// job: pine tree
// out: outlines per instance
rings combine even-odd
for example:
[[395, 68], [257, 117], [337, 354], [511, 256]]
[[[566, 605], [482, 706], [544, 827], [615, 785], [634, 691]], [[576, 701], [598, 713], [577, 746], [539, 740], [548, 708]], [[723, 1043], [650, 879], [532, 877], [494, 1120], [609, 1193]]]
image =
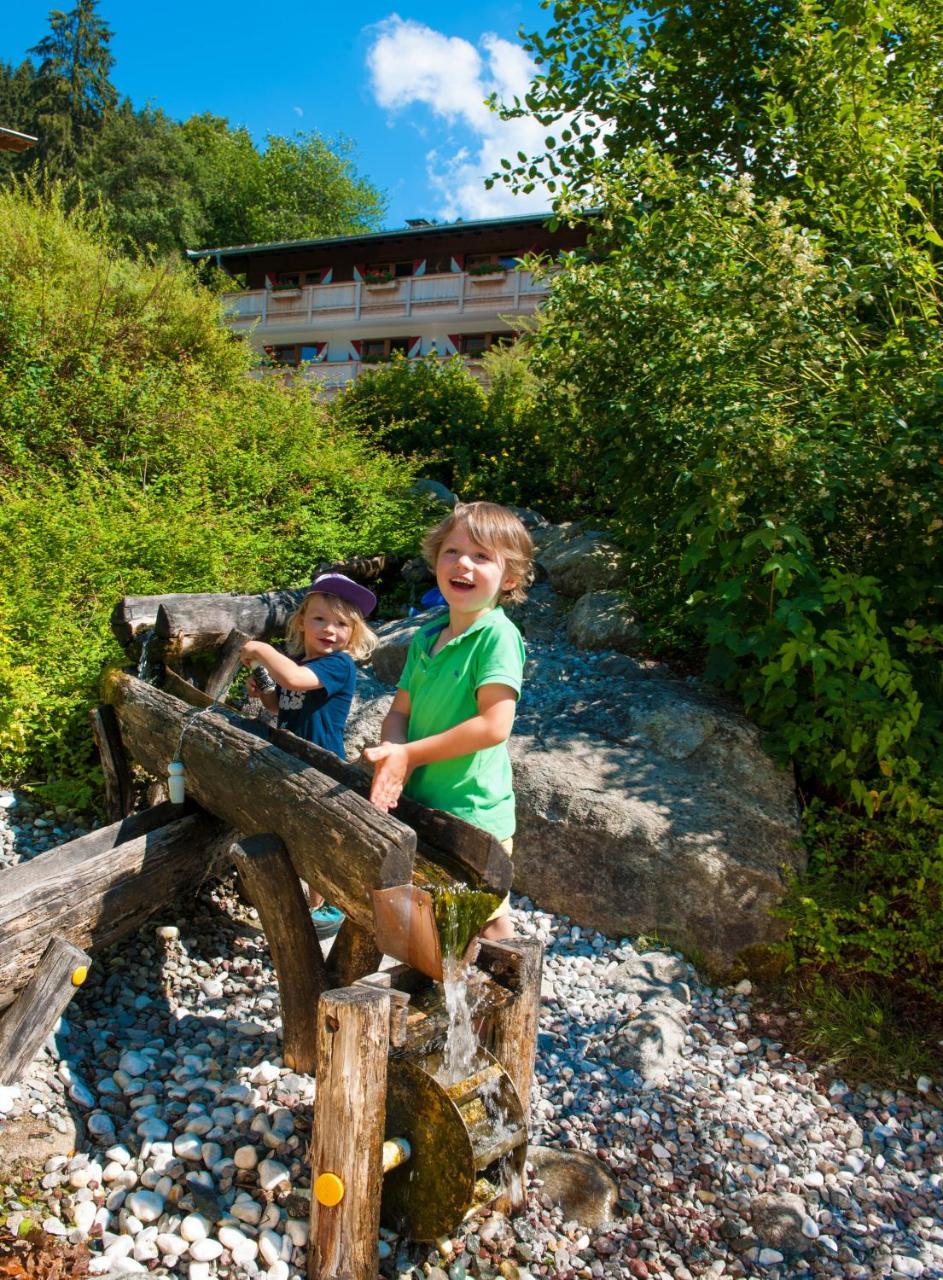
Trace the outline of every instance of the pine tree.
[[109, 78], [114, 59], [108, 48], [112, 33], [106, 22], [95, 13], [97, 0], [78, 0], [76, 7], [67, 13], [57, 10], [50, 12], [50, 32], [28, 52], [40, 61], [35, 90], [35, 126], [39, 135], [38, 156], [48, 177], [69, 177], [77, 160], [101, 129], [102, 123], [117, 102], [117, 93]]

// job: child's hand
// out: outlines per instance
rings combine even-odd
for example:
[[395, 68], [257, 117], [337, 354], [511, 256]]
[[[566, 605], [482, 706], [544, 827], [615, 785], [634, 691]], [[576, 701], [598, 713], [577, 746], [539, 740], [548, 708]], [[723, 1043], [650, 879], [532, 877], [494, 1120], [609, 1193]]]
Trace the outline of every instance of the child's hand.
[[240, 651], [240, 661], [243, 666], [250, 667], [257, 665], [257, 655], [259, 642], [250, 640], [243, 645]]
[[254, 676], [250, 675], [246, 682], [245, 688], [247, 697], [251, 699], [259, 699], [259, 689]]
[[385, 742], [378, 746], [366, 748], [363, 752], [363, 757], [374, 766], [374, 775], [369, 798], [372, 804], [387, 813], [396, 806], [410, 771], [406, 744]]

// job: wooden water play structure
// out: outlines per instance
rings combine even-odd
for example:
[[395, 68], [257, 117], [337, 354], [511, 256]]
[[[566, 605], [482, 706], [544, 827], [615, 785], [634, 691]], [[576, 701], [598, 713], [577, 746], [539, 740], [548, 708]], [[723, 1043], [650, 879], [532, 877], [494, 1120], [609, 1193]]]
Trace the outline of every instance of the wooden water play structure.
[[[369, 805], [367, 775], [293, 735], [244, 716], [222, 701], [238, 668], [238, 653], [246, 638], [267, 638], [280, 632], [300, 593], [274, 592], [261, 596], [134, 597], [118, 603], [112, 626], [134, 665], [105, 673], [104, 704], [92, 714], [113, 824], [0, 874], [0, 1082], [11, 1082], [25, 1069], [83, 979], [93, 951], [138, 928], [149, 915], [218, 868], [234, 863], [266, 936], [279, 982], [285, 1065], [318, 1076], [311, 1155], [312, 1189], [307, 1276], [374, 1280], [380, 1221], [415, 1239], [432, 1240], [454, 1229], [468, 1213], [495, 1201], [509, 1213], [522, 1207], [529, 1097], [536, 1043], [542, 948], [532, 940], [484, 943], [469, 976], [481, 1046], [466, 1077], [447, 1083], [441, 1068], [447, 1017], [442, 988], [404, 962], [383, 970], [374, 935], [373, 891], [447, 890], [462, 883], [502, 896], [510, 886], [511, 863], [498, 841], [452, 817], [403, 799], [394, 817]], [[162, 801], [132, 816], [133, 764], [159, 783], [177, 759], [185, 768], [187, 799], [181, 806]], [[302, 879], [342, 909], [347, 917], [325, 964], [310, 916]], [[382, 566], [377, 558], [343, 568], [365, 577]], [[199, 688], [193, 671], [203, 663]]]

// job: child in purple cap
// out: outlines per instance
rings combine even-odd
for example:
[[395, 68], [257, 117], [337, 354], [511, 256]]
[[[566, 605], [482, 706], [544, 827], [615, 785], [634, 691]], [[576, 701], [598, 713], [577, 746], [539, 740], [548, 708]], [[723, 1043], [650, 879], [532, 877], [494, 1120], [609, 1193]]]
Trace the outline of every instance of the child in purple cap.
[[[340, 573], [325, 573], [316, 578], [287, 624], [285, 653], [265, 642], [250, 640], [241, 649], [241, 661], [247, 666], [262, 665], [277, 683], [274, 690], [263, 690], [251, 676], [246, 688], [250, 696], [258, 697], [268, 711], [277, 713], [277, 725], [344, 758], [344, 729], [352, 701], [356, 678], [355, 659], [367, 658], [378, 641], [364, 620], [377, 605], [374, 593]], [[319, 937], [329, 937], [336, 933], [344, 919], [342, 911], [316, 898], [312, 915]]]

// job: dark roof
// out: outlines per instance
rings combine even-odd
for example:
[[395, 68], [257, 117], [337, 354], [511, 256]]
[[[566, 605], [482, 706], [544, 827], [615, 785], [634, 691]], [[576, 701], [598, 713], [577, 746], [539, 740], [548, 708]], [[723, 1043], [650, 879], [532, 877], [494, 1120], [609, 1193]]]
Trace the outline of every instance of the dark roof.
[[[186, 251], [190, 259], [269, 253], [275, 251], [305, 249], [316, 247], [364, 243], [408, 237], [433, 238], [437, 233], [452, 236], [458, 231], [467, 229], [479, 231], [483, 229], [519, 225], [543, 225], [553, 216], [549, 209], [546, 213], [479, 220], [460, 221], [398, 228], [359, 234], [269, 243], [261, 243]], [[591, 216], [593, 211], [588, 211], [586, 216]]]

